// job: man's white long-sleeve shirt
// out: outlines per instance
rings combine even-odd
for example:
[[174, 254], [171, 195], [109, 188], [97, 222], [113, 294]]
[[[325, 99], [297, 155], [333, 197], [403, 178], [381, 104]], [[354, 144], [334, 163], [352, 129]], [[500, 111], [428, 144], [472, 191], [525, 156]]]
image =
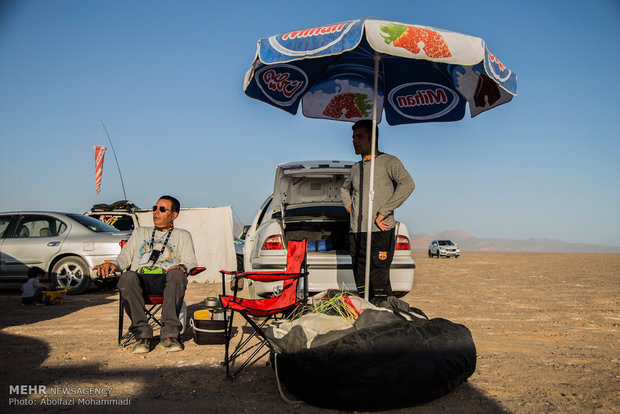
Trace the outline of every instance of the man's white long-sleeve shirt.
[[[131, 267], [134, 270], [141, 266], [140, 261], [144, 254], [149, 253], [153, 249], [161, 251], [169, 231], [155, 231], [154, 241], [151, 243], [154, 227], [138, 227], [132, 233], [130, 238], [121, 251], [114, 263], [117, 267], [123, 271]], [[191, 235], [187, 230], [174, 228], [172, 232], [164, 250], [155, 263], [150, 262], [148, 265], [155, 265], [167, 269], [176, 265], [183, 265], [189, 270], [197, 266], [193, 242]]]

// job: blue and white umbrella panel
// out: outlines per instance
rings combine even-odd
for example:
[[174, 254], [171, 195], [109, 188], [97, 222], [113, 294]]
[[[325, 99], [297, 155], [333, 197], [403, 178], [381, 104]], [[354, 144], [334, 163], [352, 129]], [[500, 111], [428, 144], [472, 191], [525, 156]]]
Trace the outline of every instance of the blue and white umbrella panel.
[[[458, 121], [465, 116], [465, 103], [469, 102], [471, 117], [508, 102], [516, 93], [516, 76], [489, 51], [482, 39], [442, 29], [366, 18], [281, 34], [260, 40], [255, 60], [245, 79], [244, 88], [245, 94], [296, 115], [300, 102], [306, 117], [350, 121], [372, 118], [372, 111], [374, 75], [378, 76], [377, 101], [377, 123], [381, 121], [383, 108], [387, 122], [391, 125], [424, 122]], [[381, 60], [375, 75], [375, 56]]]

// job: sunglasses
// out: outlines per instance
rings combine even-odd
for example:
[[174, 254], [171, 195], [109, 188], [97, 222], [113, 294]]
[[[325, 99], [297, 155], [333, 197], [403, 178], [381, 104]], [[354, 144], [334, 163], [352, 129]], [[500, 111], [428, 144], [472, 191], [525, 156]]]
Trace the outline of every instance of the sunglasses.
[[154, 212], [159, 209], [160, 212], [165, 213], [167, 211], [173, 211], [163, 206], [153, 206], [152, 208], [153, 212]]

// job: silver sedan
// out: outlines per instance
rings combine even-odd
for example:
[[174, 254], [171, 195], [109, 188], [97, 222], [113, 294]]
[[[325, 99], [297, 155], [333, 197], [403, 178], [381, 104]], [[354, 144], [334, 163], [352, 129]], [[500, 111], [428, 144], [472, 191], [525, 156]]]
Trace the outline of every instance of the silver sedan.
[[130, 236], [130, 232], [122, 232], [96, 219], [79, 214], [53, 212], [22, 211], [0, 213], [0, 282], [24, 282], [27, 278], [27, 272], [30, 267], [37, 266], [48, 272], [51, 281], [55, 286], [70, 287], [69, 293], [78, 294], [85, 292], [97, 275], [90, 270], [94, 265], [114, 260], [120, 251], [122, 245]]

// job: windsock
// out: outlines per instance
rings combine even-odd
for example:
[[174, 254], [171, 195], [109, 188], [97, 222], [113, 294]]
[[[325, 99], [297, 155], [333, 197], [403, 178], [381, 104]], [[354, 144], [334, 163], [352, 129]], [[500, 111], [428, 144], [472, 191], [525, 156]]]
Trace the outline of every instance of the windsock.
[[107, 148], [103, 146], [94, 146], [95, 156], [95, 171], [96, 191], [97, 195], [100, 193], [102, 180], [102, 176], [104, 157], [105, 152]]

